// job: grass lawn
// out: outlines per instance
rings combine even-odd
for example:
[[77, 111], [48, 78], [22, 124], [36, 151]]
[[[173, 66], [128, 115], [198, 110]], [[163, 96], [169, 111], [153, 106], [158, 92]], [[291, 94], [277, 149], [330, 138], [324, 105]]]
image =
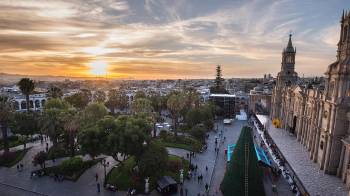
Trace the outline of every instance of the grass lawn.
[[59, 166], [61, 165], [45, 168], [44, 168], [40, 170], [45, 172], [43, 173], [48, 176], [54, 176], [55, 174], [64, 176], [64, 179], [72, 181], [77, 181], [82, 174], [88, 169], [99, 162], [101, 162], [102, 159], [94, 159], [96, 160], [92, 160], [84, 161], [79, 169], [80, 170], [76, 170], [69, 172], [61, 170], [63, 169]]
[[[22, 145], [24, 144], [24, 138], [16, 136], [10, 136], [9, 138], [8, 136], [8, 140], [9, 148], [10, 148]], [[1, 151], [4, 147], [4, 144], [3, 139], [0, 139], [0, 149]], [[35, 141], [34, 139], [28, 138], [27, 141], [27, 143]]]
[[122, 165], [121, 163], [118, 167], [114, 167], [108, 174], [107, 177], [106, 184], [110, 184], [116, 186], [118, 190], [126, 190], [131, 187], [133, 183], [132, 176], [132, 170], [136, 163], [135, 164], [135, 159], [134, 157], [130, 157], [124, 161]]
[[27, 148], [27, 149], [15, 151], [16, 152], [10, 152], [6, 155], [3, 155], [3, 153], [0, 157], [0, 166], [9, 167], [11, 167], [15, 165], [20, 161], [22, 160], [25, 155], [30, 149], [31, 148]]
[[[144, 184], [143, 180], [139, 180], [142, 182], [139, 184], [134, 184], [137, 178], [133, 174], [132, 170], [135, 166], [135, 161], [134, 157], [130, 157], [124, 161], [124, 164], [114, 168], [108, 173], [107, 178], [106, 184], [114, 185], [119, 190], [126, 190], [131, 187], [135, 188], [139, 190], [144, 188]], [[164, 172], [163, 176], [166, 175], [170, 176], [179, 183], [180, 175], [179, 170], [184, 167], [184, 174], [186, 174], [189, 168], [189, 161], [185, 160], [180, 157], [172, 155], [169, 155], [169, 157], [166, 172]], [[156, 179], [151, 177], [150, 182], [150, 190], [154, 189], [156, 185]]]
[[179, 148], [184, 149], [190, 151], [199, 152], [202, 148], [203, 145], [197, 140], [192, 137], [186, 136], [176, 136], [178, 137], [172, 136], [168, 136], [164, 138], [159, 138], [157, 139], [163, 146], [168, 147]]

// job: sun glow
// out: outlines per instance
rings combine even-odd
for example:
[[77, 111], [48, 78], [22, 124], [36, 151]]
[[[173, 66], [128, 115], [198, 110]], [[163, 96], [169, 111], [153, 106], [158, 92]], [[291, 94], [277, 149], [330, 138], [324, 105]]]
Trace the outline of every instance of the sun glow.
[[90, 73], [96, 76], [102, 76], [107, 74], [108, 66], [107, 62], [102, 60], [97, 60], [95, 61], [94, 61], [89, 64], [90, 68]]

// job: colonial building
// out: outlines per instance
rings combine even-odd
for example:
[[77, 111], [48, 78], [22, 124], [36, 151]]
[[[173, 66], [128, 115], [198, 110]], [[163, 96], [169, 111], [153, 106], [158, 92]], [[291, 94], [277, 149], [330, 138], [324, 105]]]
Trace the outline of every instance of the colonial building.
[[325, 73], [325, 80], [323, 83], [316, 80], [307, 84], [301, 84], [295, 71], [295, 60], [296, 50], [292, 44], [291, 34], [287, 47], [283, 50], [281, 71], [278, 73], [276, 85], [273, 90], [271, 118], [280, 120], [282, 128], [288, 130], [296, 136], [298, 140], [309, 151], [310, 159], [319, 165], [320, 169], [326, 173], [336, 175], [341, 178], [348, 188], [350, 188], [350, 92], [350, 13], [343, 14], [341, 21], [341, 30], [337, 53], [337, 60], [329, 66]]

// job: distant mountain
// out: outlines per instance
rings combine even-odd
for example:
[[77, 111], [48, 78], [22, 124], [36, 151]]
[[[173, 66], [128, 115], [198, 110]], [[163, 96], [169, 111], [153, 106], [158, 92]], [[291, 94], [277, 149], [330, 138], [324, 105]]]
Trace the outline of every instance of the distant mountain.
[[28, 77], [34, 80], [47, 81], [62, 81], [67, 79], [74, 80], [92, 80], [97, 78], [91, 77], [74, 77], [60, 76], [42, 75], [26, 75], [14, 74], [0, 73], [0, 85], [7, 85], [16, 84], [21, 78]]

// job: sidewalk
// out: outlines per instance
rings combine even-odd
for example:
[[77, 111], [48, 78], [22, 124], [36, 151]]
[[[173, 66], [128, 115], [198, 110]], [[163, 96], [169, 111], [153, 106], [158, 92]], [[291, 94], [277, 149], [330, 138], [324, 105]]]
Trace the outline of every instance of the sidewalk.
[[318, 166], [309, 159], [309, 153], [297, 140], [295, 136], [291, 135], [285, 130], [276, 128], [269, 123], [268, 132], [271, 137], [288, 162], [291, 166], [310, 194], [310, 195], [343, 196], [347, 196], [348, 192], [345, 187], [345, 186], [341, 181], [341, 179], [331, 175], [324, 174], [324, 172], [320, 170]]

